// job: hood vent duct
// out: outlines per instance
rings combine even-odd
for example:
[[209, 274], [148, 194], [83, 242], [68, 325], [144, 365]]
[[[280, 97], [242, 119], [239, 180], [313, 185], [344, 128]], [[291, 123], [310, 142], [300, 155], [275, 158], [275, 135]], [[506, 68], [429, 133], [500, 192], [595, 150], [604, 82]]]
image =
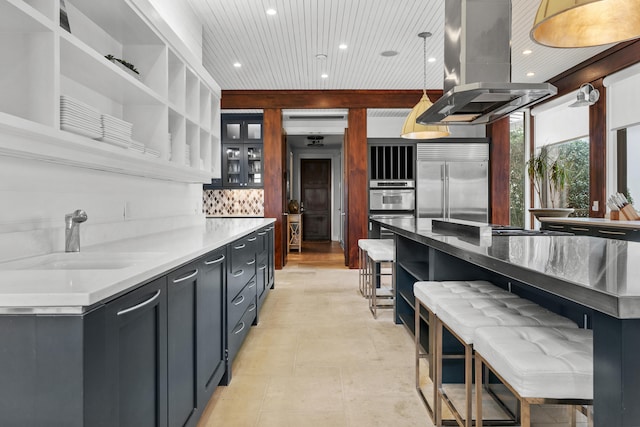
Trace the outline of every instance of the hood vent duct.
[[443, 125], [464, 124], [488, 124], [521, 109], [532, 105], [557, 93], [557, 88], [547, 83], [511, 83], [511, 0], [445, 0], [444, 95], [416, 120], [421, 124], [439, 124]]

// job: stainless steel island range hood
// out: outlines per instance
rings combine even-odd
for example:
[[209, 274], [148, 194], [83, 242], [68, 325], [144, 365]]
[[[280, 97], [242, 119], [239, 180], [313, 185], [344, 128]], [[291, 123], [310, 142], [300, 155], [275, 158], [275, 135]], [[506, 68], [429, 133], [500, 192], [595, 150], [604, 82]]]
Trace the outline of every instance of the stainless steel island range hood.
[[521, 109], [532, 105], [557, 93], [557, 87], [547, 83], [511, 83], [511, 0], [445, 0], [444, 95], [416, 120], [421, 124], [488, 124]]

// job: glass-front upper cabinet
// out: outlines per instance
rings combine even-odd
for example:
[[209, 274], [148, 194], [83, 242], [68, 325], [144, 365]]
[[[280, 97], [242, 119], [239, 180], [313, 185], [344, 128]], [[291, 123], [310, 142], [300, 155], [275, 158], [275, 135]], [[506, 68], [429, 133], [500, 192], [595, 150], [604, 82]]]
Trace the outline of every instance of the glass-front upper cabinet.
[[241, 130], [242, 122], [227, 122], [229, 123], [224, 123], [222, 131], [224, 140], [238, 141], [242, 140], [242, 134]]
[[222, 186], [229, 188], [263, 188], [263, 154], [262, 115], [230, 114], [222, 114], [221, 119], [223, 146], [222, 154], [223, 172]]
[[261, 115], [248, 115], [224, 114], [221, 116], [222, 130], [222, 138], [224, 142], [238, 142], [251, 143], [262, 142], [262, 125], [263, 121]]
[[223, 156], [225, 156], [223, 160], [224, 176], [223, 185], [239, 186], [243, 182], [242, 173], [243, 172], [242, 163], [243, 154], [241, 145], [231, 146], [225, 145]]
[[263, 167], [262, 156], [262, 145], [246, 145], [247, 163], [247, 186], [252, 187], [262, 187], [263, 183], [262, 178], [262, 171]]

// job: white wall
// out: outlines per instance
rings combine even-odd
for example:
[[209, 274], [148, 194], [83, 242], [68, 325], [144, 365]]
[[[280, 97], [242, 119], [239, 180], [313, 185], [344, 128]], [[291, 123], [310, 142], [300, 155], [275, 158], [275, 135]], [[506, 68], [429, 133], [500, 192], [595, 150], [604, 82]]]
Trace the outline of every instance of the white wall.
[[[367, 138], [399, 138], [406, 117], [367, 117]], [[450, 137], [486, 137], [486, 125], [456, 125], [448, 127], [451, 133]]]
[[64, 215], [78, 209], [85, 209], [89, 220], [81, 225], [81, 245], [85, 247], [101, 243], [203, 223], [202, 204], [202, 186], [197, 184], [187, 184], [123, 175], [61, 165], [39, 161], [0, 156], [0, 261], [64, 250]]
[[191, 7], [189, 2], [185, 0], [149, 0], [158, 13], [167, 23], [192, 52], [200, 63], [202, 63], [202, 24], [198, 17]]

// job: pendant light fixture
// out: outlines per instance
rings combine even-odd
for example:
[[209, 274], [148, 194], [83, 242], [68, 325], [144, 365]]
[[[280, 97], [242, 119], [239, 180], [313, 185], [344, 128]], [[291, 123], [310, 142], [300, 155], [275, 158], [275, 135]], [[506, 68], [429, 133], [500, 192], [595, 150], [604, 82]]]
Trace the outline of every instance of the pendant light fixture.
[[424, 125], [416, 123], [416, 119], [430, 107], [434, 104], [429, 99], [426, 92], [426, 72], [427, 62], [426, 39], [432, 35], [430, 32], [422, 32], [417, 35], [423, 39], [424, 51], [423, 78], [424, 76], [423, 94], [421, 99], [413, 108], [406, 119], [402, 128], [401, 137], [409, 139], [429, 139], [445, 137], [450, 134], [449, 130], [447, 126], [431, 125]]
[[588, 47], [620, 42], [640, 37], [640, 1], [636, 0], [541, 0], [530, 36], [532, 40], [539, 44], [551, 47], [567, 48]]

